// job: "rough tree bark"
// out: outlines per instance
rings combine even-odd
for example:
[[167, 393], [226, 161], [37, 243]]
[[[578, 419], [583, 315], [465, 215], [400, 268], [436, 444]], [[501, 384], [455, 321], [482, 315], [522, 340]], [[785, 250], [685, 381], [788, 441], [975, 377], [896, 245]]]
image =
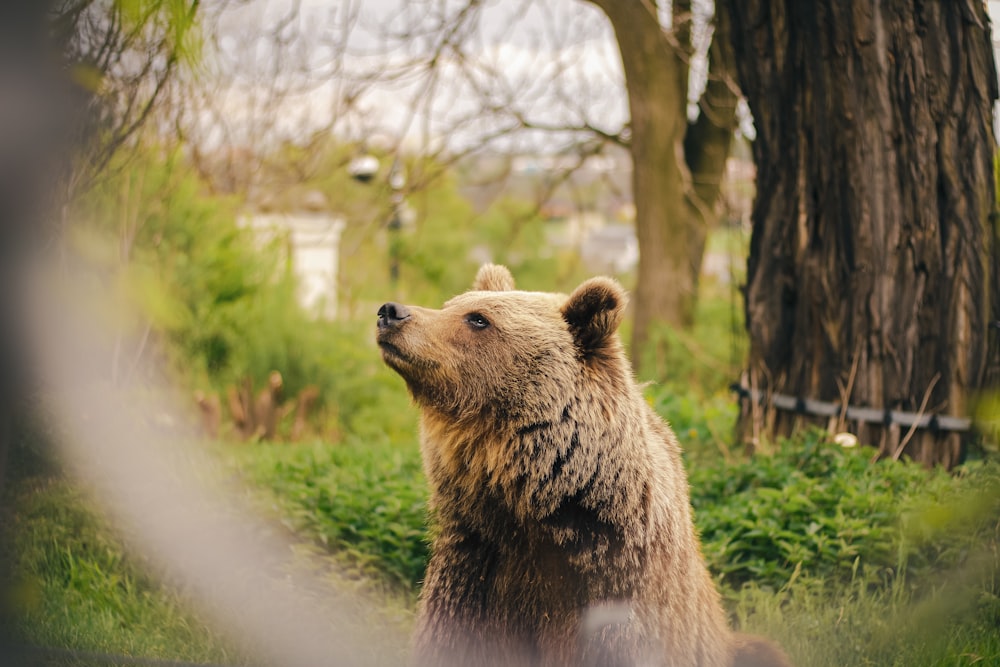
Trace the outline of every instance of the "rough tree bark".
[[[763, 391], [861, 406], [965, 417], [978, 389], [997, 378], [1000, 353], [992, 328], [1000, 318], [997, 235], [994, 208], [992, 104], [997, 97], [996, 72], [984, 4], [973, 0], [951, 2], [831, 0], [804, 3], [796, 0], [720, 0], [719, 7], [731, 19], [739, 82], [753, 113], [757, 134], [753, 149], [758, 172], [744, 312], [750, 337], [749, 379]], [[864, 441], [878, 445], [882, 456], [908, 455], [927, 464], [955, 465], [963, 453], [960, 433], [901, 427], [895, 424], [847, 424]], [[752, 405], [744, 400], [743, 432], [748, 435], [754, 421], [764, 434], [787, 434], [808, 417], [780, 411], [752, 421]]]
[[732, 55], [726, 22], [717, 17], [710, 55], [710, 75], [697, 120], [689, 125], [687, 115], [691, 12], [690, 2], [673, 2], [674, 27], [668, 31], [661, 26], [653, 3], [630, 0], [590, 0], [607, 15], [616, 34], [626, 80], [631, 118], [631, 149], [637, 238], [640, 250], [632, 341], [633, 359], [638, 371], [655, 340], [655, 328], [661, 324], [684, 327], [691, 325], [707, 231], [717, 220], [716, 204], [735, 125], [736, 90], [730, 79]]

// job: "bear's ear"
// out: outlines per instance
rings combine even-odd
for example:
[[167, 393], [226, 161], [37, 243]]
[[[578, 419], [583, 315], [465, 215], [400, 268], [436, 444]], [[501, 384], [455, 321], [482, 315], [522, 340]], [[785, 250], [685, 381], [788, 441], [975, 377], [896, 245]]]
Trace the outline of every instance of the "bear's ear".
[[567, 323], [579, 349], [584, 352], [594, 351], [605, 345], [616, 331], [622, 320], [627, 302], [626, 292], [617, 281], [606, 277], [596, 277], [588, 280], [581, 284], [570, 296], [562, 309], [563, 318]]
[[479, 270], [473, 284], [472, 289], [476, 291], [511, 291], [515, 289], [515, 283], [512, 275], [507, 267], [501, 265], [489, 264], [484, 264]]

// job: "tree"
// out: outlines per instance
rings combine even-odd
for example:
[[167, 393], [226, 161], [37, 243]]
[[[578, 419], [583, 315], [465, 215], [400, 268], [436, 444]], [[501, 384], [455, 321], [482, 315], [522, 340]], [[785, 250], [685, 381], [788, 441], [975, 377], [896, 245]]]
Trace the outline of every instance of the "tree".
[[[299, 2], [257, 0], [252, 3], [214, 2], [199, 14], [204, 57], [196, 71], [183, 71], [159, 110], [169, 134], [162, 139], [182, 142], [194, 165], [215, 193], [237, 194], [258, 207], [277, 192], [301, 183], [316, 172], [315, 158], [327, 147], [332, 127], [347, 112], [340, 105], [348, 95], [336, 95], [325, 88], [341, 84], [336, 68], [342, 56], [323, 49], [323, 22], [304, 10]], [[295, 156], [283, 149], [293, 146], [298, 149]]]
[[[441, 136], [475, 136], [474, 149], [519, 151], [532, 144], [579, 157], [577, 165], [613, 144], [629, 149], [632, 161], [632, 188], [640, 253], [637, 287], [634, 300], [633, 359], [640, 364], [648, 344], [655, 341], [657, 323], [684, 327], [691, 323], [707, 230], [716, 222], [720, 183], [736, 121], [737, 92], [728, 75], [732, 67], [727, 21], [717, 21], [712, 36], [710, 5], [679, 0], [669, 3], [604, 0], [589, 0], [604, 13], [615, 33], [625, 77], [585, 78], [574, 65], [590, 38], [607, 27], [593, 28], [594, 13], [558, 3], [503, 3], [487, 10], [487, 4], [468, 0], [456, 3], [408, 2], [388, 21], [366, 21], [356, 13], [344, 12], [351, 20], [336, 23], [334, 33], [355, 37], [359, 47], [339, 50], [369, 64], [373, 53], [380, 54], [375, 65], [357, 69], [352, 80], [368, 84], [352, 88], [356, 95], [393, 85], [409, 114], [398, 123], [405, 133], [415, 124], [425, 128], [427, 146]], [[699, 110], [694, 121], [688, 120], [690, 71], [707, 50], [709, 69], [704, 91], [694, 96]], [[604, 110], [609, 92], [622, 85], [627, 93], [628, 110], [617, 122]], [[363, 39], [356, 37], [369, 22], [387, 26]], [[533, 58], [521, 71], [510, 66], [519, 57]], [[454, 142], [444, 148], [455, 152]]]
[[52, 41], [79, 93], [78, 105], [81, 111], [75, 121], [74, 161], [66, 176], [65, 197], [69, 199], [85, 189], [105, 170], [112, 158], [148, 121], [183, 60], [194, 56], [197, 41], [196, 22], [200, 0], [59, 0], [52, 5], [49, 20]]
[[685, 327], [691, 324], [708, 229], [715, 223], [721, 181], [736, 122], [736, 90], [729, 77], [734, 67], [726, 16], [717, 14], [709, 55], [710, 75], [700, 102], [701, 110], [693, 124], [688, 122], [686, 113], [690, 63], [694, 52], [691, 40], [693, 18], [691, 2], [671, 2], [672, 19], [669, 30], [659, 23], [655, 3], [590, 0], [606, 13], [615, 30], [625, 73], [630, 113], [633, 190], [640, 255], [635, 301], [632, 347], [634, 359], [640, 360], [658, 322]]
[[[1000, 264], [994, 198], [992, 106], [997, 97], [997, 79], [984, 4], [973, 1], [930, 3], [895, 0], [874, 4], [857, 0], [802, 3], [782, 0], [726, 1], [719, 3], [737, 29], [733, 35], [739, 81], [753, 114], [757, 134], [753, 149], [758, 171], [745, 302], [746, 325], [750, 335], [749, 385], [757, 391], [790, 395], [801, 413], [806, 399], [922, 414], [966, 418], [978, 391], [999, 379], [1000, 359], [996, 323], [1000, 318]], [[892, 419], [847, 423], [862, 441], [877, 444], [882, 456], [908, 455], [927, 464], [954, 465], [962, 455], [962, 432], [944, 428], [906, 426]], [[772, 406], [753, 420], [754, 401], [743, 401], [743, 433], [784, 435], [798, 424], [821, 419]]]

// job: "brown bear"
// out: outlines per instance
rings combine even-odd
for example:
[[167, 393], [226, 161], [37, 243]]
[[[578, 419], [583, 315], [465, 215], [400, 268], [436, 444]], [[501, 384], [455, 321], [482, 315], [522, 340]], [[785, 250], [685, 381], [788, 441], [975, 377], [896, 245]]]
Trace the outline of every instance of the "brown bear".
[[626, 304], [626, 291], [611, 278], [592, 278], [569, 295], [517, 291], [506, 267], [485, 264], [479, 271], [472, 290], [450, 299], [441, 310], [387, 303], [378, 310], [377, 339], [385, 363], [402, 376], [421, 411], [421, 447], [436, 530], [421, 597], [413, 645], [415, 664], [453, 667], [605, 665], [703, 667], [788, 664], [781, 650], [763, 640], [732, 633], [704, 560], [693, 523], [687, 481], [676, 436], [648, 405], [635, 381], [617, 334]]

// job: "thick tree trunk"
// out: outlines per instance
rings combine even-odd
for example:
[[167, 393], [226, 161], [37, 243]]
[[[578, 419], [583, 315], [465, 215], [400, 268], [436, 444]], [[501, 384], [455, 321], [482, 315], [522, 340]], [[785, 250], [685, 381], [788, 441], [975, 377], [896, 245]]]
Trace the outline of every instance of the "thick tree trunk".
[[734, 126], [736, 97], [722, 69], [732, 61], [727, 39], [712, 48], [712, 74], [698, 121], [689, 127], [686, 114], [689, 57], [690, 9], [684, 10], [672, 35], [662, 30], [653, 4], [629, 0], [591, 0], [608, 15], [619, 43], [629, 100], [632, 135], [630, 145], [633, 173], [633, 197], [636, 208], [636, 229], [640, 252], [634, 307], [632, 358], [638, 370], [657, 342], [657, 326], [688, 327], [692, 322], [698, 282], [707, 231], [717, 218], [715, 210]]
[[[750, 341], [749, 380], [758, 390], [858, 406], [964, 417], [1000, 353], [989, 337], [989, 324], [1000, 318], [996, 296], [998, 247], [994, 219], [992, 104], [998, 94], [989, 27], [983, 3], [970, 0], [947, 2], [840, 0], [801, 2], [794, 0], [720, 0], [732, 21], [739, 82], [753, 112], [757, 131], [754, 152], [758, 172], [745, 307]], [[864, 422], [845, 425], [888, 457], [905, 453], [928, 464], [954, 465], [961, 456], [961, 433]], [[744, 400], [744, 434], [784, 435], [810, 417], [780, 410], [752, 420], [753, 406]]]
[[632, 346], [634, 363], [640, 365], [655, 321], [683, 327], [692, 308], [694, 288], [689, 269], [688, 240], [692, 231], [691, 219], [681, 213], [684, 208], [683, 139], [686, 127], [686, 68], [658, 22], [653, 6], [631, 1], [603, 0], [595, 3], [607, 14], [615, 31], [623, 63], [630, 109], [632, 135], [630, 144], [633, 178], [633, 197], [636, 209], [636, 231], [640, 252], [635, 300]]

